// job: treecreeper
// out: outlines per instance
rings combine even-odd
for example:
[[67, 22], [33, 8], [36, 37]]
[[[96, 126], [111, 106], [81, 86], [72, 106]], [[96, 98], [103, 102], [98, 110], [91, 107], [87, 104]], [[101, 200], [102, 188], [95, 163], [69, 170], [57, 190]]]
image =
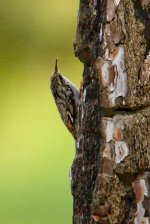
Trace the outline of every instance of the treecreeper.
[[76, 57], [82, 62], [84, 66], [80, 90], [59, 72], [56, 59], [55, 71], [51, 78], [51, 90], [57, 107], [63, 122], [74, 138], [76, 143], [76, 151], [70, 172], [71, 182], [71, 190], [73, 198], [73, 213], [72, 224], [149, 224], [150, 222], [150, 0], [80, 0], [76, 33], [74, 44], [74, 52]]

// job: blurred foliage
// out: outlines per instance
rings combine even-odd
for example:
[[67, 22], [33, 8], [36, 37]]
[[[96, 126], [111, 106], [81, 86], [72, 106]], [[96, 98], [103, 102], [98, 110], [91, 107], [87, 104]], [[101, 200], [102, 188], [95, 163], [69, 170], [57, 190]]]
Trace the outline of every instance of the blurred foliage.
[[74, 57], [73, 50], [73, 44], [75, 33], [78, 7], [79, 1], [75, 0], [42, 0], [0, 0], [1, 5], [0, 10], [0, 112], [0, 197], [1, 201], [0, 206], [0, 223], [5, 224], [70, 224], [72, 217], [72, 199], [70, 191], [69, 174], [69, 170], [74, 157], [74, 140], [63, 124], [60, 118], [49, 88], [49, 80], [54, 68], [54, 61], [58, 57], [60, 71], [64, 74], [79, 87], [82, 71], [82, 64]]

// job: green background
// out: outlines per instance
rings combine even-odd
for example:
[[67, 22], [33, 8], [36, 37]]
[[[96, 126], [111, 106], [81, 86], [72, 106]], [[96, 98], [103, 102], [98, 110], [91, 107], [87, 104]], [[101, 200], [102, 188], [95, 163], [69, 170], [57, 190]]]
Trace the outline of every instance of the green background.
[[73, 50], [73, 44], [76, 27], [79, 0], [74, 0], [0, 0], [0, 224], [71, 224], [72, 214], [72, 199], [70, 190], [69, 175], [69, 170], [74, 157], [75, 147], [74, 140], [61, 121], [49, 88], [49, 81], [54, 68], [55, 59], [58, 58], [60, 71], [79, 87], [82, 71], [82, 64], [74, 57]]

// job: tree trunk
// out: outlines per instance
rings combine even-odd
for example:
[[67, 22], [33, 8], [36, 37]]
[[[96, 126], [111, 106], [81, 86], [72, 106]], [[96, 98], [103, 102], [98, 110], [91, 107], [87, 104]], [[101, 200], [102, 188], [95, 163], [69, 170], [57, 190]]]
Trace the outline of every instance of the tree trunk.
[[80, 91], [78, 91], [72, 83], [59, 74], [57, 66], [51, 80], [51, 88], [59, 111], [63, 121], [75, 139], [76, 143], [76, 155], [71, 168], [71, 182], [72, 194], [74, 199], [73, 210], [73, 224], [92, 224], [96, 223], [105, 224], [148, 224], [150, 215], [150, 107], [150, 4], [150, 0], [80, 0], [80, 5], [78, 17], [78, 23], [74, 47], [75, 55], [84, 63], [83, 79], [81, 83]]

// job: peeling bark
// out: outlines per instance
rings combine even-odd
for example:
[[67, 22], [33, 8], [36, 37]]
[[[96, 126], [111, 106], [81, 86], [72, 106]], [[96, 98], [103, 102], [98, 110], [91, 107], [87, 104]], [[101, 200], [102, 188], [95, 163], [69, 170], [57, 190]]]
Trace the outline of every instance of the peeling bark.
[[74, 199], [73, 210], [73, 224], [92, 224], [96, 223], [105, 224], [145, 224], [149, 223], [150, 213], [150, 145], [149, 141], [150, 139], [150, 1], [148, 0], [80, 0], [77, 30], [74, 45], [75, 54], [84, 65], [83, 77], [81, 86], [79, 92], [74, 85], [60, 74], [57, 68], [51, 80], [51, 88], [59, 111], [63, 121], [68, 129], [72, 134], [76, 141], [76, 154], [71, 169], [70, 173], [72, 194]]

